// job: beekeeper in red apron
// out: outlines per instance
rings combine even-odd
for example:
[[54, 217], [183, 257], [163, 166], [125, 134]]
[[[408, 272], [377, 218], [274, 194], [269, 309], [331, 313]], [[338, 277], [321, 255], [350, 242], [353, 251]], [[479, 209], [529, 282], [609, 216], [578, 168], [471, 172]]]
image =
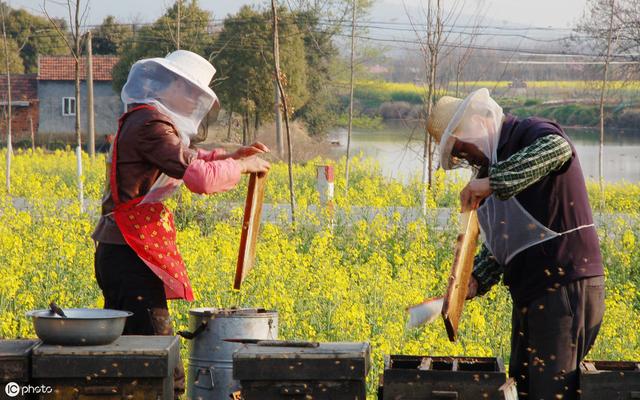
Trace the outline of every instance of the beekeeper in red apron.
[[[216, 70], [207, 60], [192, 52], [179, 50], [163, 58], [142, 59], [133, 65], [120, 95], [128, 111], [119, 119], [119, 127], [111, 149], [110, 171], [102, 206], [102, 214], [92, 236], [97, 243], [95, 258], [95, 276], [104, 296], [105, 308], [130, 311], [134, 313], [127, 321], [123, 334], [148, 335], [173, 335], [167, 304], [167, 299], [181, 299], [192, 301], [194, 297], [184, 262], [176, 246], [176, 233], [172, 213], [161, 201], [173, 194], [183, 183], [190, 191], [201, 194], [210, 194], [227, 191], [237, 185], [242, 173], [267, 172], [269, 164], [255, 155], [269, 151], [262, 143], [256, 143], [228, 154], [221, 150], [206, 151], [189, 148], [191, 138], [195, 136], [202, 120], [213, 107], [218, 107], [217, 97], [208, 86]], [[184, 371], [180, 362], [175, 374], [176, 397], [184, 391]]]

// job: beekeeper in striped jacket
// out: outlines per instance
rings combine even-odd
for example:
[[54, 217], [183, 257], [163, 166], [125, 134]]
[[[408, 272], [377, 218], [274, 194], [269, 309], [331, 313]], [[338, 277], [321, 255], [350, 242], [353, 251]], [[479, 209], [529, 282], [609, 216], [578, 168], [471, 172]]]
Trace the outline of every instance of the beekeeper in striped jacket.
[[464, 167], [473, 169], [474, 177], [460, 194], [462, 212], [476, 208], [484, 244], [476, 257], [469, 293], [470, 298], [485, 294], [502, 278], [513, 299], [512, 324], [512, 343], [509, 374], [516, 379], [520, 399], [577, 399], [577, 368], [595, 341], [604, 313], [604, 274], [601, 254], [580, 162], [570, 139], [556, 123], [538, 118], [520, 119], [503, 113], [502, 108], [491, 98], [488, 89], [479, 89], [463, 100], [446, 96], [439, 100], [428, 120], [428, 131], [439, 144], [440, 164], [446, 170]]

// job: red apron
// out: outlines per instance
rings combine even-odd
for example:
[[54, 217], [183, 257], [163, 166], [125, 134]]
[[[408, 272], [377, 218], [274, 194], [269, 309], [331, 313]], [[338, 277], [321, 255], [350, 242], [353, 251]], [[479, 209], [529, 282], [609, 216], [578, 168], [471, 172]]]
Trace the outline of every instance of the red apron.
[[167, 299], [184, 299], [192, 302], [194, 298], [185, 265], [176, 245], [176, 233], [173, 216], [169, 210], [160, 202], [141, 203], [145, 196], [138, 197], [124, 203], [121, 202], [118, 194], [116, 174], [117, 166], [117, 148], [118, 138], [123, 122], [130, 113], [142, 108], [155, 109], [147, 104], [133, 108], [119, 119], [119, 128], [113, 143], [110, 183], [111, 194], [115, 205], [113, 212], [114, 219], [126, 242], [155, 274], [163, 281]]

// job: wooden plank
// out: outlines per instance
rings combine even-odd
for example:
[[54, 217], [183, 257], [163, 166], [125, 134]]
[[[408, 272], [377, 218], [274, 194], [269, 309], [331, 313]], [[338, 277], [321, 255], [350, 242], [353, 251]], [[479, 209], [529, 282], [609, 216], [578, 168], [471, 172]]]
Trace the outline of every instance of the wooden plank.
[[442, 310], [442, 314], [447, 332], [449, 338], [452, 342], [456, 340], [459, 322], [467, 295], [469, 282], [473, 268], [474, 257], [476, 252], [479, 233], [479, 226], [476, 211], [474, 210], [461, 215], [461, 232], [458, 236], [455, 251], [454, 259]]
[[426, 357], [424, 358], [423, 358], [418, 369], [421, 370], [430, 370], [431, 368], [432, 362], [432, 358], [430, 357]]
[[499, 388], [499, 389], [503, 394], [505, 400], [518, 400], [518, 396], [516, 384], [515, 380], [513, 378], [509, 378], [506, 383]]
[[249, 178], [247, 199], [246, 198], [244, 215], [237, 266], [234, 284], [234, 289], [239, 290], [242, 282], [254, 265], [256, 249], [256, 242], [260, 224], [264, 195], [266, 178], [267, 174], [252, 173]]

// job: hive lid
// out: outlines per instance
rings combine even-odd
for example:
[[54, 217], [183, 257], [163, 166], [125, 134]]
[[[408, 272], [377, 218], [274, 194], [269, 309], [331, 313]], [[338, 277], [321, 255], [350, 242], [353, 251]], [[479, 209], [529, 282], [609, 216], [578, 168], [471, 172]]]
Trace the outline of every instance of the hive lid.
[[582, 392], [581, 399], [586, 400], [621, 399], [629, 399], [638, 398], [637, 394], [640, 393], [640, 362], [636, 361], [584, 361], [580, 364], [579, 375], [580, 388]]
[[241, 380], [360, 380], [365, 378], [370, 368], [370, 345], [365, 343], [334, 342], [336, 343], [321, 343], [316, 347], [278, 347], [249, 344], [242, 347], [233, 355], [234, 379]]
[[485, 372], [498, 372], [504, 374], [505, 371], [503, 362], [501, 358], [485, 357], [460, 357], [436, 356], [390, 355], [385, 361], [385, 371], [389, 370], [400, 371], [441, 371], [459, 373], [472, 372], [470, 373]]
[[[111, 344], [99, 346], [63, 346], [40, 344], [32, 352], [32, 377], [37, 378], [101, 378], [112, 377], [116, 378], [129, 377], [165, 377], [170, 375], [177, 364], [179, 351], [179, 345], [178, 338], [174, 336], [122, 336]], [[60, 369], [61, 364], [66, 367]]]
[[[479, 395], [487, 390], [497, 396], [499, 388], [507, 382], [507, 378], [501, 358], [473, 357], [444, 357], [392, 355], [385, 360], [384, 376], [385, 396], [391, 391], [411, 385], [421, 392], [429, 388], [429, 393], [433, 390], [448, 390], [453, 387], [465, 391], [469, 397], [463, 397], [472, 399], [483, 398]], [[388, 389], [392, 387], [397, 389]]]
[[16, 381], [23, 382], [27, 380], [29, 376], [29, 366], [30, 356], [32, 348], [40, 342], [37, 340], [0, 340], [0, 382], [5, 382]]
[[28, 358], [33, 348], [39, 341], [37, 340], [0, 340], [0, 361], [6, 361], [18, 359]]
[[640, 361], [583, 361], [580, 366], [581, 374], [597, 374], [611, 372], [633, 372], [636, 374], [640, 374]]

